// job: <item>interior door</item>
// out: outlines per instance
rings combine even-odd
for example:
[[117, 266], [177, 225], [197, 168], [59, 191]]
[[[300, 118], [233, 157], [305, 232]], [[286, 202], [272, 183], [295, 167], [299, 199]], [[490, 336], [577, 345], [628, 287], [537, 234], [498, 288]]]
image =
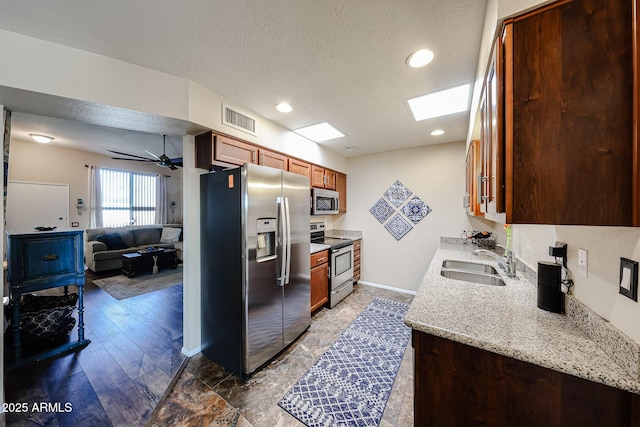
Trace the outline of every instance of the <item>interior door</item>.
[[69, 227], [69, 186], [65, 184], [37, 183], [33, 182], [9, 181], [7, 191], [7, 222], [6, 229], [12, 231], [30, 231], [39, 226], [65, 228]]

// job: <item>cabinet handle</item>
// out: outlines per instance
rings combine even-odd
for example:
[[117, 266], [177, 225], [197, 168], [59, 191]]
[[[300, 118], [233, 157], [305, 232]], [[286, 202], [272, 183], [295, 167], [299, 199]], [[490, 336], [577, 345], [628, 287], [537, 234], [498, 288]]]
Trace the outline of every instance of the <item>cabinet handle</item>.
[[252, 150], [252, 163], [254, 163], [255, 165], [256, 161], [256, 150]]
[[58, 259], [58, 255], [54, 254], [48, 254], [50, 255], [45, 255], [42, 259], [45, 261], [51, 261], [56, 260]]
[[323, 257], [322, 258], [318, 258], [317, 261], [318, 262], [322, 262], [326, 259]]

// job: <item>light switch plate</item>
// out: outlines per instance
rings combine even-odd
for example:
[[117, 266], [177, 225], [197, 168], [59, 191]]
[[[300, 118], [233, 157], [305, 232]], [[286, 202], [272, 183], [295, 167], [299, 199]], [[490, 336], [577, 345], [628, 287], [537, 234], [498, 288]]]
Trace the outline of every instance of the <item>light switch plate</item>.
[[586, 277], [587, 277], [588, 273], [587, 266], [588, 268], [588, 253], [587, 251], [583, 249], [579, 249], [578, 252], [578, 272], [581, 276]]
[[624, 258], [620, 258], [620, 272], [619, 293], [637, 302], [638, 278], [638, 262]]

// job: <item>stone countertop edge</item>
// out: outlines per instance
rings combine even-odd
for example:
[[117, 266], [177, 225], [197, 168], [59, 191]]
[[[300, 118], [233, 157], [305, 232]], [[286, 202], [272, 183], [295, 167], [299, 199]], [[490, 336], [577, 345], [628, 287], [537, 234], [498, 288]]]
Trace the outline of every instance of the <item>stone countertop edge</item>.
[[325, 237], [340, 238], [348, 238], [354, 240], [362, 239], [362, 231], [346, 230], [337, 230], [334, 229], [330, 230], [325, 230]]
[[[640, 381], [621, 366], [571, 320], [566, 315], [548, 312], [537, 307], [536, 287], [519, 273], [520, 280], [508, 279], [492, 257], [473, 255], [475, 247], [441, 239], [441, 247], [436, 252], [405, 317], [405, 324], [415, 330], [441, 337], [609, 386], [640, 394]], [[444, 259], [450, 259], [493, 265], [500, 273], [507, 286], [495, 286], [478, 284], [445, 278], [439, 274]]]
[[315, 243], [311, 243], [310, 246], [310, 253], [312, 254], [323, 251], [323, 250], [327, 250], [331, 248], [331, 246], [329, 245]]

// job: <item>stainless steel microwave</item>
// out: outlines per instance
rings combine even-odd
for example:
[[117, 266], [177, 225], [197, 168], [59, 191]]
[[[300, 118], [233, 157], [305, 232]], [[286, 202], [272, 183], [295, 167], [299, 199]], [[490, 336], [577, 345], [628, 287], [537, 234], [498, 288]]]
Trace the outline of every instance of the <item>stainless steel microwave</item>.
[[339, 214], [339, 194], [337, 191], [315, 188], [311, 188], [311, 215], [322, 215]]

